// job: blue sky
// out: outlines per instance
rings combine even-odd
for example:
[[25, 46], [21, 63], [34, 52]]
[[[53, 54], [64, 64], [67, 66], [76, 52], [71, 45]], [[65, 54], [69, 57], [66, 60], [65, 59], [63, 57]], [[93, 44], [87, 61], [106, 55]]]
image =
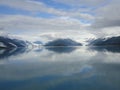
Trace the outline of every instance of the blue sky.
[[[119, 4], [120, 2], [119, 0], [0, 0], [0, 32], [4, 32], [14, 34], [25, 35], [39, 36], [37, 37], [45, 35], [45, 36], [52, 35], [50, 36], [56, 38], [57, 36], [64, 37], [64, 33], [69, 33], [68, 37], [75, 38], [91, 38], [94, 36], [100, 36], [119, 35], [120, 33], [119, 27], [120, 25], [120, 15], [119, 17], [120, 12], [119, 8], [120, 8]], [[60, 34], [63, 33], [63, 36]]]
[[[0, 7], [0, 14], [15, 15], [16, 14], [25, 15], [32, 16], [43, 17], [47, 18], [55, 16], [55, 15], [51, 13], [44, 11], [46, 12], [42, 11], [38, 11], [40, 10], [33, 12], [37, 14], [32, 15], [34, 14], [31, 13], [34, 13], [28, 10], [23, 9], [25, 8], [18, 8], [8, 4], [8, 5], [1, 4]], [[91, 10], [97, 8], [96, 6], [91, 7], [84, 5], [85, 6], [81, 5], [76, 7], [69, 5], [64, 4], [62, 3], [56, 2], [52, 0], [23, 0], [26, 1], [25, 4], [26, 2], [27, 4], [27, 1], [30, 1], [34, 3], [34, 1], [37, 5], [37, 3], [41, 3], [45, 4], [47, 8], [55, 8], [57, 10], [61, 10], [62, 12], [62, 10], [67, 12], [68, 11], [73, 10], [77, 10], [78, 8], [83, 9], [90, 9]], [[89, 11], [84, 11], [84, 10], [79, 13], [86, 13], [91, 14], [91, 12]], [[56, 16], [58, 16], [57, 14]], [[33, 6], [34, 8], [34, 5]]]

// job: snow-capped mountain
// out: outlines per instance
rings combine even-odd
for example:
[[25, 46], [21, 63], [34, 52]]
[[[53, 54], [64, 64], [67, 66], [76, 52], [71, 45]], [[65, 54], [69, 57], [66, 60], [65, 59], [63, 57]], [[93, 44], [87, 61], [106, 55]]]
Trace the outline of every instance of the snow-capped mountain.
[[13, 38], [6, 36], [0, 36], [0, 47], [4, 48], [8, 48], [21, 47], [27, 47], [29, 43], [28, 41], [20, 40], [22, 39]]
[[91, 41], [89, 45], [99, 46], [108, 45], [120, 45], [120, 36], [118, 36], [116, 37], [103, 38], [99, 38]]

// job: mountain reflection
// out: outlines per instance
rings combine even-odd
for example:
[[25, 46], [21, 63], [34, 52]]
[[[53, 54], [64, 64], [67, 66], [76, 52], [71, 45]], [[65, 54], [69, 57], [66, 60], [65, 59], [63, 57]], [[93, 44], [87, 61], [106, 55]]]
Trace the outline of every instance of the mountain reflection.
[[70, 53], [76, 50], [76, 47], [66, 47], [62, 46], [64, 47], [45, 47], [47, 50], [52, 51], [56, 53]]
[[24, 53], [28, 51], [25, 51], [28, 49], [26, 48], [13, 48], [9, 49], [0, 49], [0, 59], [8, 58], [8, 57], [12, 56], [16, 56]]
[[91, 47], [88, 49], [96, 50], [100, 52], [106, 52], [104, 51], [115, 53], [120, 53], [120, 46], [98, 46], [100, 47], [96, 46], [98, 47]]
[[[29, 53], [27, 48], [20, 48], [13, 50], [7, 50], [1, 49], [0, 52], [0, 56], [4, 56], [4, 60], [2, 61], [1, 59], [0, 64], [0, 90], [29, 90], [120, 90], [120, 69], [119, 71], [120, 65], [120, 59], [119, 61], [120, 54], [118, 53], [104, 53], [107, 52], [107, 49], [100, 47], [96, 48], [94, 47], [92, 48], [96, 51], [92, 51], [91, 49], [88, 50], [89, 47], [43, 47], [39, 48], [32, 48]], [[9, 57], [11, 56], [16, 56], [14, 57]], [[53, 51], [54, 53], [50, 52]], [[117, 51], [117, 46], [116, 49]]]

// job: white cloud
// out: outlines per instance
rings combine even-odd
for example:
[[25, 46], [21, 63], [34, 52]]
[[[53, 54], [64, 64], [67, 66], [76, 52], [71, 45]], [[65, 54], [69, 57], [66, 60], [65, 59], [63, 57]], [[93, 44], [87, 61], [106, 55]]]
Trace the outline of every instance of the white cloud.
[[107, 5], [103, 7], [102, 7], [95, 12], [99, 15], [98, 16], [97, 18], [96, 16], [95, 23], [93, 23], [92, 27], [96, 28], [100, 28], [113, 27], [120, 26], [120, 8], [119, 10], [120, 6], [119, 4], [120, 2], [119, 0], [115, 0], [113, 1]]
[[89, 14], [85, 13], [87, 14], [83, 13], [81, 13], [81, 10], [72, 10], [72, 9], [68, 11], [67, 11], [63, 9], [58, 9], [48, 6], [45, 4], [44, 3], [30, 0], [1, 0], [0, 3], [0, 5], [3, 5], [18, 9], [29, 11], [32, 13], [42, 12], [52, 14], [53, 15], [62, 16], [69, 17], [67, 16], [71, 17], [76, 18], [91, 19], [89, 20], [93, 19], [93, 16]]
[[[1, 15], [0, 18], [0, 23], [1, 31], [10, 32], [12, 34], [16, 33], [21, 35], [22, 34], [29, 35], [27, 36], [31, 35], [31, 37], [38, 36], [36, 37], [42, 36], [40, 37], [46, 36], [47, 39], [45, 40], [48, 40], [47, 36], [48, 37], [49, 35], [49, 38], [54, 39], [55, 37], [58, 38], [64, 38], [62, 37], [71, 38], [69, 37], [73, 38], [74, 36], [74, 39], [79, 40], [80, 40], [80, 36], [82, 39], [89, 35], [87, 31], [83, 28], [87, 26], [87, 24], [84, 24], [79, 21], [79, 20], [67, 17], [50, 18], [49, 19], [47, 18], [42, 18], [34, 17], [19, 15]], [[53, 32], [52, 34], [50, 33]], [[79, 36], [79, 39], [78, 38]]]
[[60, 11], [53, 8], [47, 7], [47, 5], [43, 4], [45, 3], [39, 2], [28, 0], [1, 0], [0, 3], [0, 5], [3, 5], [18, 9], [26, 10], [32, 12], [44, 12], [49, 13], [56, 14], [60, 13]]
[[13, 29], [18, 30], [79, 30], [83, 28], [83, 27], [88, 24], [84, 24], [79, 21], [80, 20], [69, 18], [70, 17], [65, 17], [49, 18], [50, 19], [46, 18], [42, 18], [34, 17], [19, 15], [4, 15], [2, 16], [1, 14], [0, 19], [0, 26], [1, 30], [2, 28], [6, 30], [15, 30]]
[[75, 40], [79, 42], [84, 43], [86, 39], [87, 40], [88, 38], [92, 38], [96, 37], [92, 34], [91, 34], [84, 30], [85, 31], [80, 30], [82, 31], [75, 31], [71, 30], [69, 31], [63, 31], [59, 32], [61, 31], [56, 32], [52, 32], [44, 33], [37, 35], [43, 40], [44, 38], [44, 41], [48, 41], [60, 38], [69, 38]]
[[91, 25], [91, 29], [93, 29], [90, 31], [98, 37], [117, 36], [119, 36], [120, 34], [120, 8], [119, 10], [120, 6], [119, 4], [120, 2], [119, 0], [112, 0], [110, 3], [105, 6], [100, 8], [95, 11], [95, 13], [97, 14], [97, 18], [96, 16], [94, 23]]
[[40, 40], [45, 42], [51, 40], [58, 38], [70, 38], [77, 41], [84, 42], [86, 38], [91, 38], [95, 36], [91, 34], [86, 30], [85, 31], [85, 26], [86, 28], [87, 24], [84, 24], [79, 21], [79, 20], [67, 17], [51, 18], [47, 19], [49, 18], [42, 18], [34, 17], [19, 15], [4, 15], [2, 16], [1, 14], [0, 19], [0, 25], [1, 29], [0, 31], [3, 31], [8, 32], [12, 34], [16, 34], [17, 32], [17, 36], [21, 36], [25, 39], [34, 41], [35, 40]]
[[116, 27], [111, 27], [101, 28], [93, 29], [89, 32], [95, 35], [96, 37], [101, 38], [107, 37], [120, 36], [120, 27], [118, 26]]
[[[13, 33], [12, 32], [18, 33], [16, 32], [27, 34], [27, 33], [32, 34], [34, 31], [34, 34], [42, 33], [51, 32], [62, 32], [62, 34], [55, 34], [55, 37], [59, 36], [59, 37], [63, 34], [64, 37], [63, 31], [66, 32], [67, 35], [69, 30], [70, 33], [76, 32], [86, 32], [88, 33], [82, 33], [81, 36], [83, 35], [83, 37], [88, 35], [89, 38], [89, 36], [88, 32], [90, 33], [92, 33], [97, 36], [104, 36], [115, 35], [119, 35], [120, 31], [119, 29], [120, 23], [120, 8], [119, 4], [120, 2], [119, 0], [115, 0], [108, 3], [107, 4], [108, 0], [65, 0], [53, 0], [53, 1], [73, 6], [75, 6], [71, 9], [67, 10], [61, 9], [57, 9], [49, 6], [42, 2], [39, 2], [31, 0], [1, 0], [0, 3], [0, 5], [3, 5], [11, 7], [17, 9], [24, 10], [28, 11], [32, 13], [42, 12], [47, 13], [54, 15], [56, 15], [56, 17], [50, 18], [44, 18], [28, 16], [18, 15], [1, 15], [0, 18], [0, 30], [3, 31], [9, 32]], [[84, 5], [89, 7], [96, 7], [96, 9], [92, 11], [90, 9], [86, 8], [80, 8], [78, 7]], [[90, 21], [94, 21], [95, 22], [91, 24], [83, 23], [81, 22], [81, 18], [82, 19]], [[91, 15], [89, 12], [96, 14], [95, 16]], [[76, 37], [77, 37], [76, 34], [72, 34]], [[86, 13], [81, 13], [85, 11]], [[47, 34], [50, 35], [51, 37], [51, 34]], [[105, 4], [106, 3], [106, 5], [102, 5]], [[92, 27], [92, 31], [91, 29]]]
[[84, 6], [88, 7], [93, 6], [97, 6], [104, 3], [104, 2], [108, 0], [52, 0], [54, 1], [65, 4], [73, 6]]

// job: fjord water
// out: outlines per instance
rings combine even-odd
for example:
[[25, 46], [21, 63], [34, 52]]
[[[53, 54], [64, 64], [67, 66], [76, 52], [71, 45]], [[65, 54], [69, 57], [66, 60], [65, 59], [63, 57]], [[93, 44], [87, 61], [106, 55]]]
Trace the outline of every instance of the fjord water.
[[0, 49], [0, 90], [120, 90], [120, 48], [118, 47], [42, 47], [40, 48], [28, 49], [22, 48], [5, 50], [7, 49]]

